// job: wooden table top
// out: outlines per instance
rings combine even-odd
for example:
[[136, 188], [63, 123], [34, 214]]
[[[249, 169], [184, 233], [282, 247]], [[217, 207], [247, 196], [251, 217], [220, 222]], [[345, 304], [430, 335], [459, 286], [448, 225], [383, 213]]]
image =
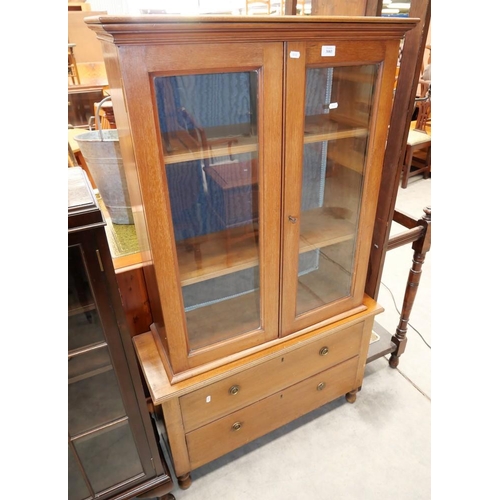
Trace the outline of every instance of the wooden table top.
[[68, 142], [74, 154], [75, 153], [80, 151], [80, 149], [78, 144], [74, 139], [75, 137], [84, 133], [89, 132], [90, 131], [86, 128], [75, 128], [71, 129], [68, 129]]

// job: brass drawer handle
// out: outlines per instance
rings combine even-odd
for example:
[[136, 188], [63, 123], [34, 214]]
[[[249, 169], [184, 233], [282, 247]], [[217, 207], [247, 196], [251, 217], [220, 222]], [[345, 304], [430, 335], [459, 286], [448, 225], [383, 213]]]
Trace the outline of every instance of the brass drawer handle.
[[320, 355], [323, 356], [327, 355], [329, 351], [328, 347], [326, 346], [322, 348], [321, 348], [319, 352]]
[[237, 431], [241, 429], [242, 425], [240, 422], [235, 422], [232, 426], [232, 430], [235, 431]]
[[326, 383], [324, 382], [320, 382], [317, 387], [317, 390], [320, 391], [324, 389], [326, 385]]
[[233, 385], [229, 390], [229, 394], [233, 395], [237, 395], [239, 393], [240, 387], [237, 385]]

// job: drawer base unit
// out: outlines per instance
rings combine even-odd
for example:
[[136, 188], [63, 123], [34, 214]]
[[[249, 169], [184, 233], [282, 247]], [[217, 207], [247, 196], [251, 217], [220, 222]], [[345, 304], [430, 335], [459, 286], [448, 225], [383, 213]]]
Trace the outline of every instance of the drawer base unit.
[[91, 16], [84, 20], [101, 42], [135, 227], [152, 319], [146, 332], [133, 338], [155, 410], [164, 417], [167, 439], [179, 484], [188, 488], [192, 470], [346, 393], [352, 403], [362, 382], [373, 320], [380, 308], [365, 292], [392, 106], [397, 64], [404, 35], [417, 26], [419, 19], [358, 16], [112, 16]]
[[266, 398], [208, 424], [187, 434], [186, 439], [191, 465], [194, 469], [278, 428], [352, 390], [356, 378], [356, 374], [359, 358], [355, 357]]
[[136, 336], [134, 340], [138, 358], [148, 383], [157, 414], [164, 420], [165, 436], [180, 487], [187, 488], [191, 483], [190, 472], [344, 395], [352, 404], [362, 383], [374, 318], [383, 309], [374, 301], [365, 295], [366, 310], [331, 325], [327, 325], [294, 338], [287, 338], [270, 347], [176, 384], [170, 384], [162, 364], [157, 345], [151, 332]]

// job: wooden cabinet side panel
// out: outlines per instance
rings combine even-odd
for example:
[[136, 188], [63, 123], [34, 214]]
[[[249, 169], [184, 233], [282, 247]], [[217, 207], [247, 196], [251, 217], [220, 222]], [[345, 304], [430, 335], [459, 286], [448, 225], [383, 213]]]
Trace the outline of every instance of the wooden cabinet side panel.
[[374, 227], [384, 159], [385, 149], [388, 135], [397, 60], [399, 49], [399, 41], [395, 40], [385, 42], [385, 52], [381, 71], [379, 88], [374, 100], [375, 104], [372, 114], [369, 148], [369, 155], [366, 170], [367, 180], [363, 195], [360, 218], [363, 223], [359, 226], [358, 237], [359, 241], [364, 243], [359, 245], [356, 261], [355, 276], [355, 286], [354, 295], [361, 298], [363, 296], [371, 250], [371, 243]]
[[374, 315], [366, 319], [363, 324], [363, 330], [359, 354], [359, 361], [357, 371], [356, 380], [356, 384], [358, 388], [362, 386], [368, 353], [370, 342], [374, 321]]
[[192, 469], [188, 453], [185, 436], [185, 432], [182, 420], [182, 416], [178, 397], [169, 400], [161, 405], [168, 439], [168, 444], [170, 448], [172, 461], [175, 471], [175, 475], [178, 477], [189, 474]]
[[132, 337], [139, 334], [149, 331], [152, 320], [151, 310], [150, 310], [148, 293], [145, 280], [144, 273], [142, 268], [130, 269], [117, 273], [116, 277], [123, 307], [130, 332]]

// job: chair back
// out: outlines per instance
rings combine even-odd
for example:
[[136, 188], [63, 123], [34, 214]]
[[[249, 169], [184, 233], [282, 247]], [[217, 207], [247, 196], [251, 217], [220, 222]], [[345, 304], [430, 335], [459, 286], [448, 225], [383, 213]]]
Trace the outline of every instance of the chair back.
[[430, 118], [431, 106], [431, 100], [429, 96], [423, 100], [419, 101], [416, 103], [418, 110], [418, 112], [415, 126], [415, 130], [419, 130], [425, 132], [426, 132], [426, 127], [428, 123]]

